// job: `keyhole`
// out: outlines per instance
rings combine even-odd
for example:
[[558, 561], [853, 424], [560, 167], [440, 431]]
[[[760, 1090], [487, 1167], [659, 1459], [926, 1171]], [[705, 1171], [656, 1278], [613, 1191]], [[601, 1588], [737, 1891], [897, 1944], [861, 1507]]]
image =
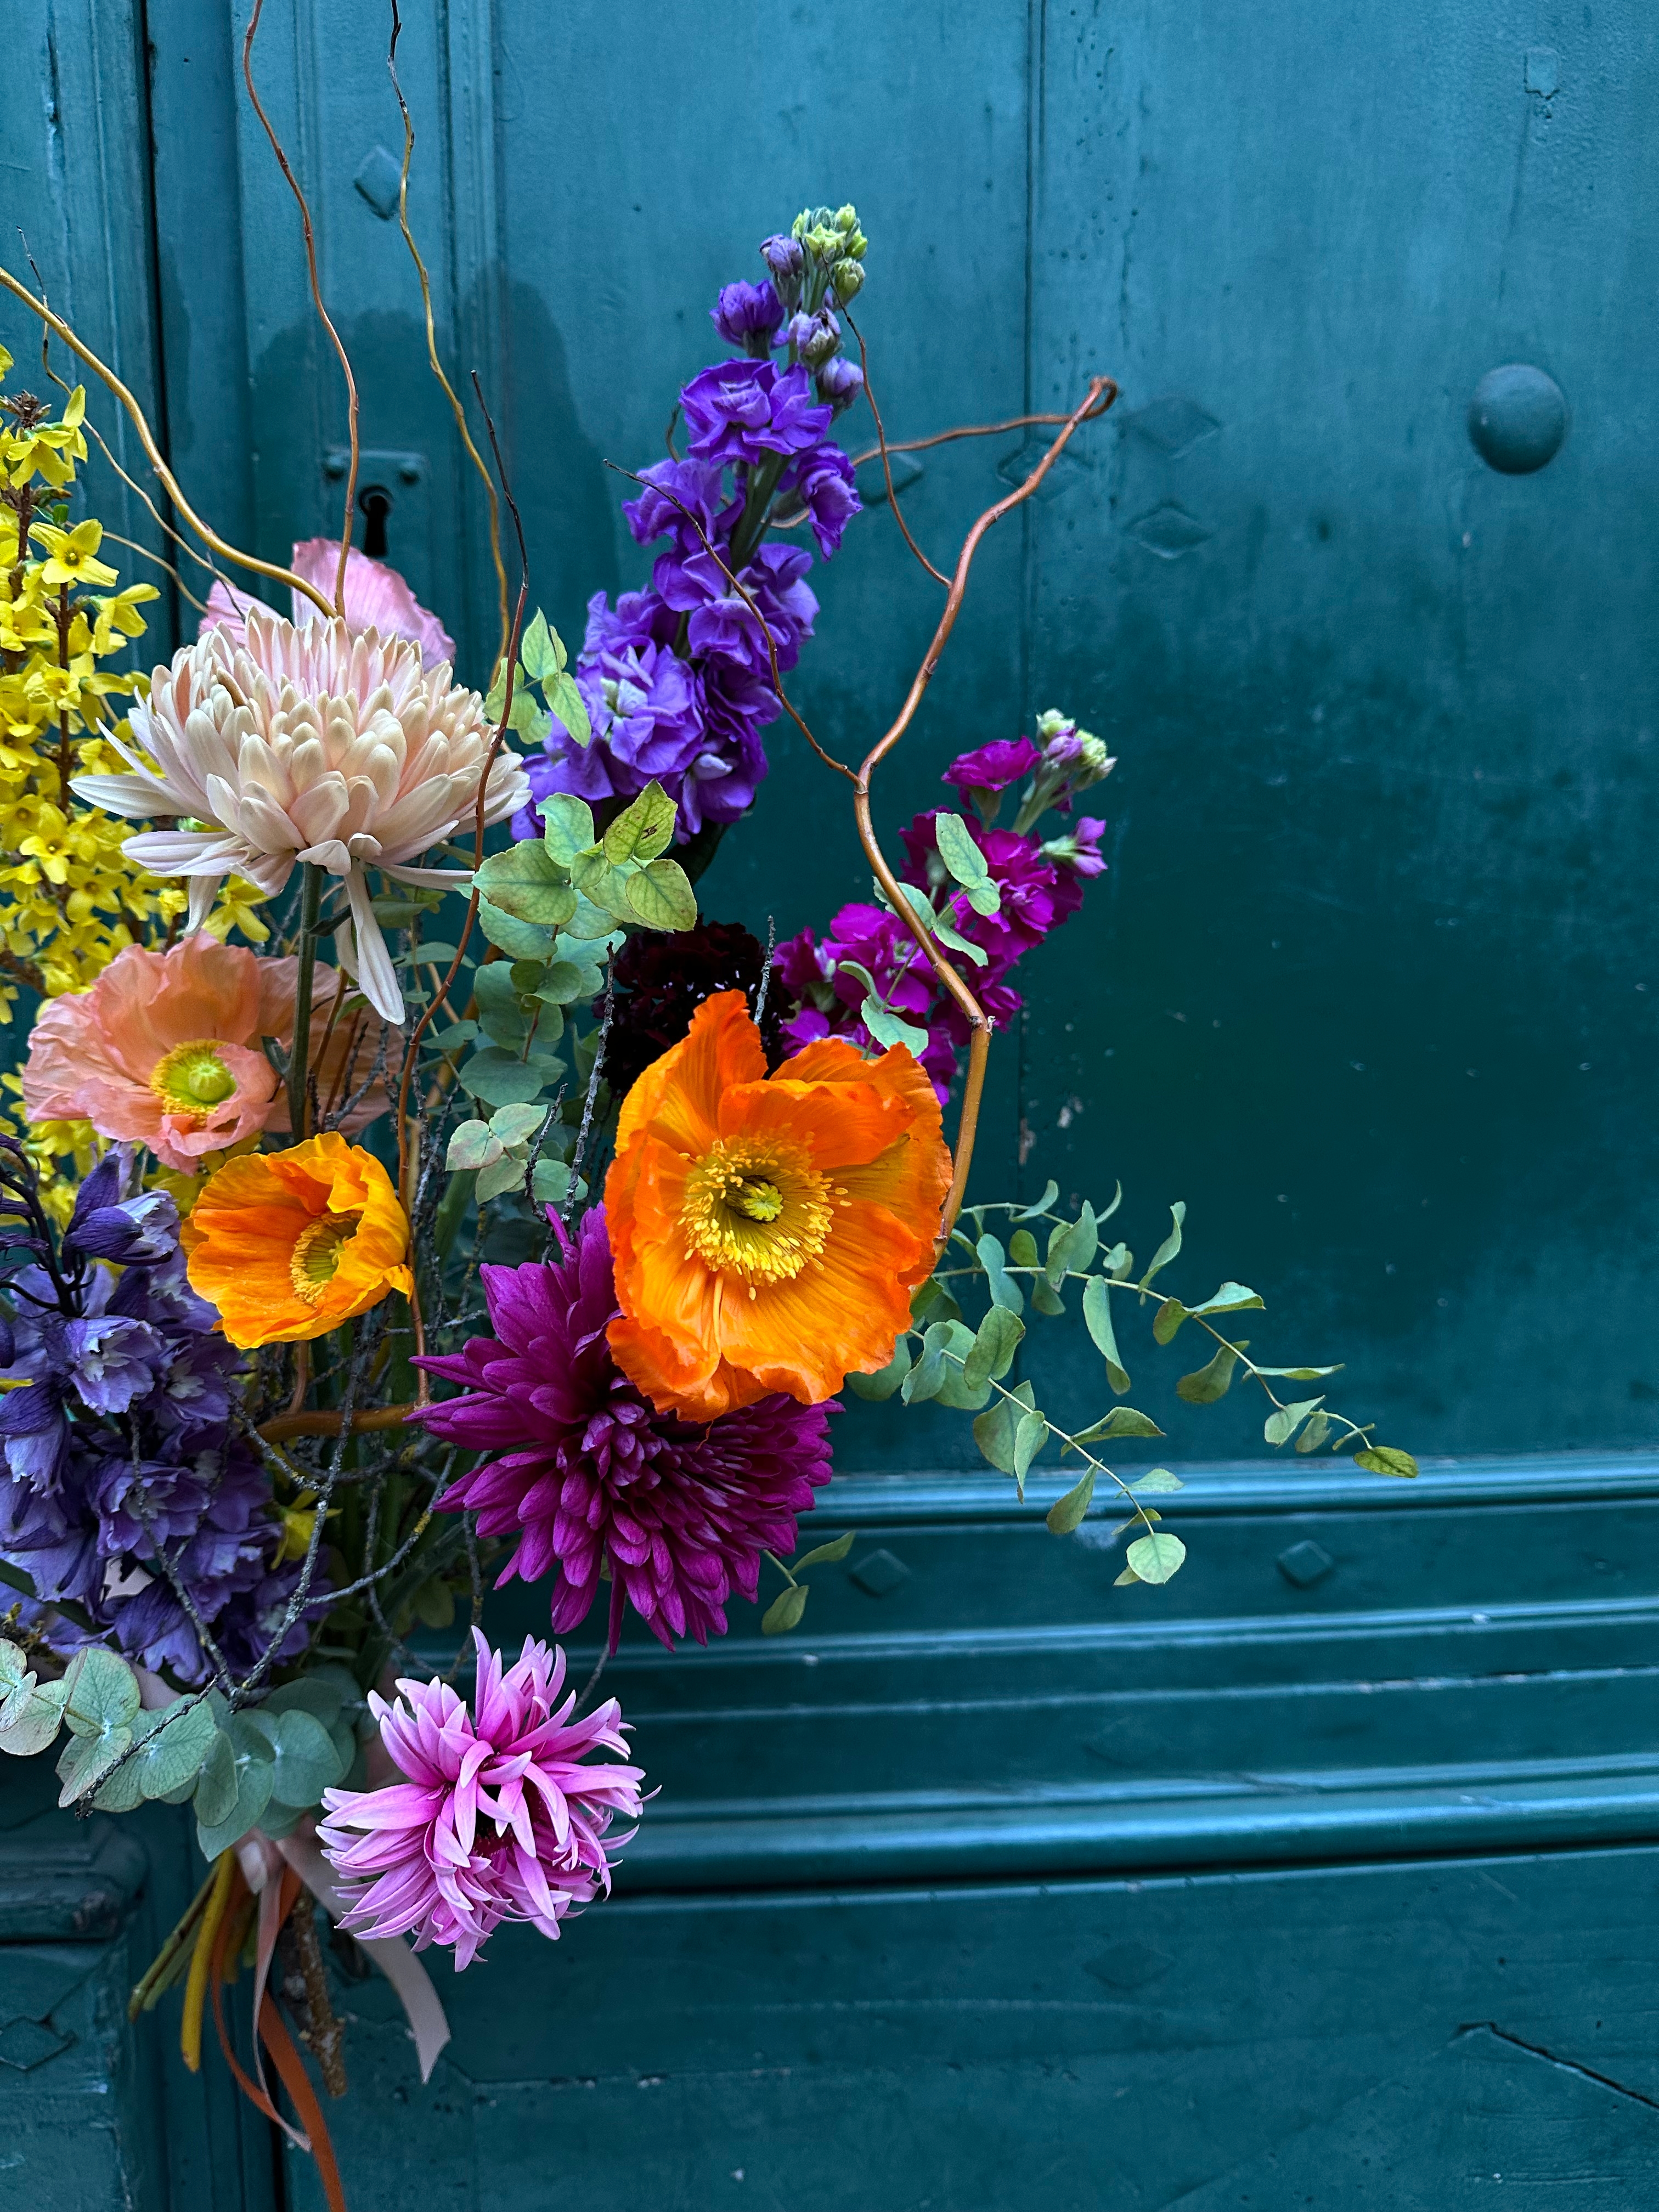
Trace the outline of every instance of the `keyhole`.
[[364, 552], [370, 557], [383, 560], [388, 556], [386, 519], [394, 505], [392, 495], [383, 485], [371, 484], [363, 488], [359, 495], [358, 506], [365, 518]]

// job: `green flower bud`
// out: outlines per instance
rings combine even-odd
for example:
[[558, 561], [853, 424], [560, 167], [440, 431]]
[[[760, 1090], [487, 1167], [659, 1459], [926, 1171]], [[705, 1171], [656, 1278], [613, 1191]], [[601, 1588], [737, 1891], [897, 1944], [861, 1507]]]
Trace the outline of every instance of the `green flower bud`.
[[848, 258], [841, 258], [834, 264], [831, 271], [831, 282], [838, 304], [845, 307], [858, 295], [865, 282], [865, 273], [858, 262]]

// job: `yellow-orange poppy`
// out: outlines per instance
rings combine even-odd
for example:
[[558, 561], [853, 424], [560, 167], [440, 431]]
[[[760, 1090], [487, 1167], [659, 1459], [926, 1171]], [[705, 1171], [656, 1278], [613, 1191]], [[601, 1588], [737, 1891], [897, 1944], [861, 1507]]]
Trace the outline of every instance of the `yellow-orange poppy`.
[[392, 1290], [410, 1294], [414, 1283], [407, 1261], [410, 1227], [386, 1170], [370, 1152], [330, 1132], [278, 1153], [246, 1155], [229, 1161], [207, 1181], [181, 1231], [191, 1287], [217, 1307], [228, 1340], [241, 1348], [314, 1339], [379, 1304]]
[[805, 1048], [769, 1079], [761, 1041], [740, 991], [714, 994], [697, 1009], [688, 1036], [642, 1073], [624, 1101], [605, 1199], [621, 1312], [609, 1336], [617, 1362], [659, 1409], [703, 1423], [777, 1391], [809, 1404], [830, 1398], [848, 1374], [886, 1365], [908, 1316], [910, 1289], [928, 1274], [951, 1170], [933, 1086], [911, 1054], [900, 1046], [868, 1062], [844, 1041], [829, 1038]]

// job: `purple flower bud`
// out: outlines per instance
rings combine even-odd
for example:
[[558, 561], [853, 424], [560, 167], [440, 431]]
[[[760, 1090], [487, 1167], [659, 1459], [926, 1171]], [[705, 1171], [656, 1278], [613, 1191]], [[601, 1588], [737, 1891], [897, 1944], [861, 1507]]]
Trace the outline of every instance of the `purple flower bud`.
[[[63, 1243], [66, 1250], [123, 1265], [155, 1263], [169, 1258], [178, 1248], [177, 1206], [165, 1191], [150, 1191], [118, 1205], [100, 1205], [84, 1210], [79, 1201]], [[82, 1199], [93, 1188], [94, 1179], [115, 1164], [112, 1160], [103, 1162], [82, 1188]]]
[[763, 281], [758, 286], [738, 281], [723, 287], [710, 316], [721, 337], [731, 345], [740, 347], [756, 358], [765, 358], [770, 351], [773, 336], [783, 320], [783, 306], [771, 283]]
[[838, 415], [852, 404], [862, 392], [865, 381], [861, 368], [839, 353], [824, 362], [817, 371], [817, 390], [819, 399], [830, 404]]
[[799, 240], [787, 234], [775, 234], [763, 241], [759, 249], [786, 308], [793, 308], [799, 300], [805, 270], [805, 252]]

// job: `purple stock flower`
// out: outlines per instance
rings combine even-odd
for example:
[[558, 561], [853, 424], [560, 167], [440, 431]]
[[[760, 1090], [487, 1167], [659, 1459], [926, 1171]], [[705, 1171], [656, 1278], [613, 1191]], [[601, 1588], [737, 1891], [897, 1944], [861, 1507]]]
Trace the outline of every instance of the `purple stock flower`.
[[826, 441], [793, 465], [783, 483], [795, 492], [810, 515], [812, 530], [823, 557], [827, 561], [838, 550], [848, 523], [863, 505], [855, 487], [855, 471], [850, 457], [839, 447]]
[[[623, 503], [623, 511], [636, 543], [646, 546], [665, 534], [672, 535], [680, 551], [689, 554], [703, 550], [703, 535], [718, 545], [724, 543], [742, 509], [743, 499], [726, 497], [724, 469], [719, 463], [672, 460], [662, 461], [641, 472], [646, 484], [638, 499]], [[687, 509], [703, 534], [688, 517]]]
[[805, 252], [799, 241], [789, 234], [773, 234], [762, 242], [759, 251], [777, 284], [792, 295], [798, 295], [805, 268]]
[[763, 279], [757, 286], [738, 280], [722, 288], [710, 316], [722, 339], [757, 357], [766, 358], [784, 315], [782, 304], [771, 282]]
[[802, 366], [780, 368], [772, 362], [742, 359], [722, 362], [703, 370], [684, 388], [681, 398], [690, 436], [690, 452], [694, 459], [723, 463], [755, 463], [769, 455], [797, 453], [816, 444], [830, 424], [831, 410], [813, 401], [809, 372]]
[[940, 780], [966, 793], [976, 790], [999, 793], [1035, 769], [1042, 756], [1028, 736], [1012, 740], [995, 740], [957, 757], [945, 769]]
[[611, 1573], [608, 1636], [614, 1650], [629, 1604], [661, 1643], [726, 1632], [725, 1603], [735, 1589], [754, 1600], [762, 1551], [793, 1549], [797, 1519], [830, 1475], [826, 1409], [775, 1395], [701, 1427], [659, 1413], [614, 1363], [605, 1334], [617, 1308], [603, 1206], [589, 1210], [560, 1262], [481, 1268], [495, 1337], [472, 1339], [460, 1354], [427, 1358], [422, 1364], [465, 1393], [415, 1416], [443, 1439], [487, 1455], [438, 1500], [440, 1510], [473, 1510], [484, 1535], [517, 1537], [516, 1548], [499, 1579], [535, 1581], [556, 1568], [550, 1623], [558, 1633], [576, 1628], [592, 1608], [606, 1562]]

